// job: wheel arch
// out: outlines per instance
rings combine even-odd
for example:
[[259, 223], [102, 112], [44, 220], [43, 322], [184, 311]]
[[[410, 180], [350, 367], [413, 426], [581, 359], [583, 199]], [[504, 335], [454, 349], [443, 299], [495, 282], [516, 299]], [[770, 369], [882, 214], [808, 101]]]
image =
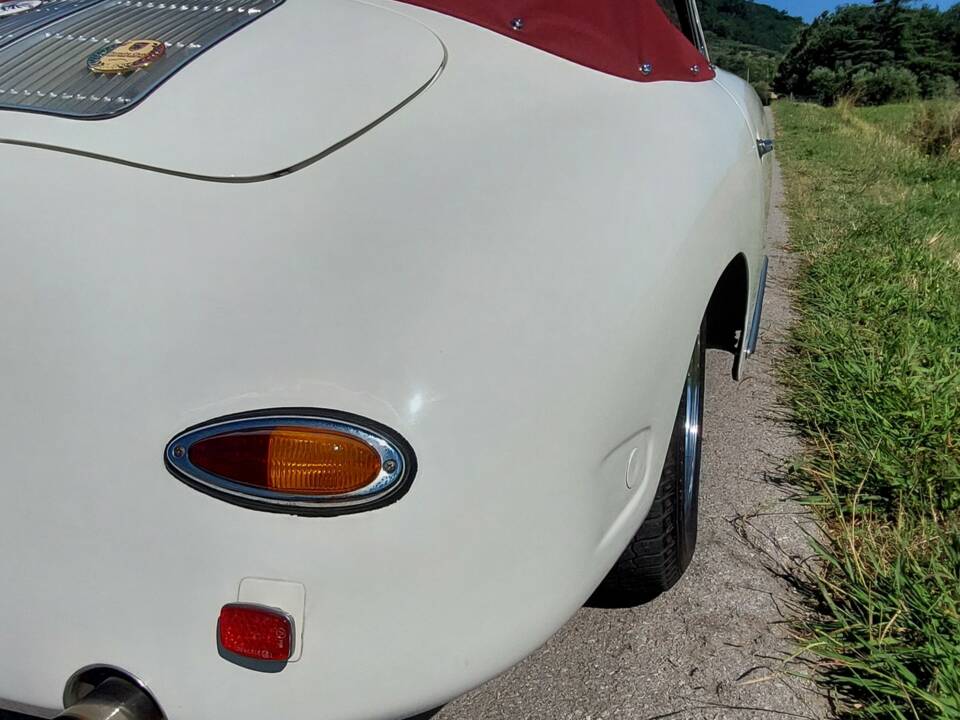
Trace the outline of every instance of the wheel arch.
[[706, 311], [706, 340], [707, 348], [724, 350], [734, 355], [733, 374], [734, 379], [739, 379], [743, 346], [746, 337], [747, 313], [749, 302], [749, 269], [747, 259], [743, 253], [739, 253], [728, 263], [715, 284]]

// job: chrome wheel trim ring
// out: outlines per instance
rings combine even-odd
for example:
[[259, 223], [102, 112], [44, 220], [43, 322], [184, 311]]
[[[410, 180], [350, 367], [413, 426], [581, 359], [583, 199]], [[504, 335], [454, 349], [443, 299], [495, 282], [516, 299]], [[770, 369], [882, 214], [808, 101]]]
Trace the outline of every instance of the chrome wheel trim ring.
[[682, 470], [683, 492], [683, 507], [684, 519], [689, 519], [693, 513], [696, 494], [697, 469], [699, 465], [700, 443], [704, 396], [704, 379], [703, 356], [701, 349], [702, 338], [698, 335], [684, 387], [684, 428]]

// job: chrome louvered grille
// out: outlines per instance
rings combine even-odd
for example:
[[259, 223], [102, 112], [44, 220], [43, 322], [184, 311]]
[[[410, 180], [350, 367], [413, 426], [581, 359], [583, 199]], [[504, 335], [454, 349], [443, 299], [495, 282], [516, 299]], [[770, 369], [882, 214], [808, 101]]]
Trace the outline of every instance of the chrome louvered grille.
[[14, 14], [12, 8], [7, 11], [12, 14], [0, 15], [0, 47], [7, 45], [56, 20], [83, 8], [104, 1], [102, 0], [48, 0], [34, 8]]
[[[0, 44], [0, 109], [24, 110], [85, 119], [106, 118], [130, 109], [179, 69], [221, 40], [281, 4], [285, 0], [241, 0], [220, 4], [191, 4], [134, 0], [99, 0], [69, 14], [60, 17], [5, 45]], [[88, 65], [89, 56], [105, 48], [118, 48], [127, 42], [158, 40], [164, 45], [164, 55], [146, 67], [123, 73], [96, 73]]]

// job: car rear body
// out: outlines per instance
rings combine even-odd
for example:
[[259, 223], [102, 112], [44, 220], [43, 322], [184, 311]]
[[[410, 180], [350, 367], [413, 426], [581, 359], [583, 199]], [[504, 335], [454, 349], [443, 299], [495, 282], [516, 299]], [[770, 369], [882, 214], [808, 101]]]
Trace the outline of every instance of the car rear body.
[[[736, 257], [749, 268], [751, 299], [759, 283], [765, 203], [756, 133], [726, 87], [734, 81], [635, 83], [565, 60], [448, 15], [396, 2], [285, 2], [162, 83], [135, 108], [107, 120], [85, 121], [32, 112], [0, 111], [0, 218], [0, 408], [0, 488], [0, 703], [50, 715], [61, 707], [64, 684], [79, 668], [113, 666], [144, 682], [170, 719], [314, 716], [339, 720], [395, 719], [429, 709], [499, 673], [539, 646], [588, 598], [646, 515], [664, 456], [690, 346], [719, 277]], [[291, 407], [330, 409], [370, 419], [397, 432], [416, 452], [418, 471], [403, 499], [379, 509], [329, 518], [260, 512], [198, 492], [167, 471], [163, 449], [184, 428], [232, 413]], [[304, 588], [300, 655], [276, 673], [230, 663], [217, 649], [216, 625], [221, 606], [236, 601], [244, 578], [270, 579]]]

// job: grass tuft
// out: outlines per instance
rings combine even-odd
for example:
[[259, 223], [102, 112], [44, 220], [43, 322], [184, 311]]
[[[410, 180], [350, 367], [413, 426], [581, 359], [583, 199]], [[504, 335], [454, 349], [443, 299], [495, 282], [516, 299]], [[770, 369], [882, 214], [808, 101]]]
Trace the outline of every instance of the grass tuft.
[[862, 718], [960, 719], [960, 265], [960, 162], [930, 157], [917, 143], [917, 127], [929, 110], [916, 106], [860, 109], [846, 102], [833, 109], [783, 102], [777, 109], [792, 243], [804, 263], [794, 291], [800, 317], [791, 335], [791, 352], [781, 366], [793, 415], [810, 449], [797, 465], [795, 478], [806, 487], [825, 531], [816, 549], [821, 568], [802, 580], [815, 612], [801, 624], [811, 652], [819, 657], [822, 676], [841, 700], [839, 714]]
[[914, 142], [923, 154], [933, 157], [947, 157], [953, 160], [960, 160], [960, 102], [939, 101], [922, 104], [914, 119], [911, 130]]

